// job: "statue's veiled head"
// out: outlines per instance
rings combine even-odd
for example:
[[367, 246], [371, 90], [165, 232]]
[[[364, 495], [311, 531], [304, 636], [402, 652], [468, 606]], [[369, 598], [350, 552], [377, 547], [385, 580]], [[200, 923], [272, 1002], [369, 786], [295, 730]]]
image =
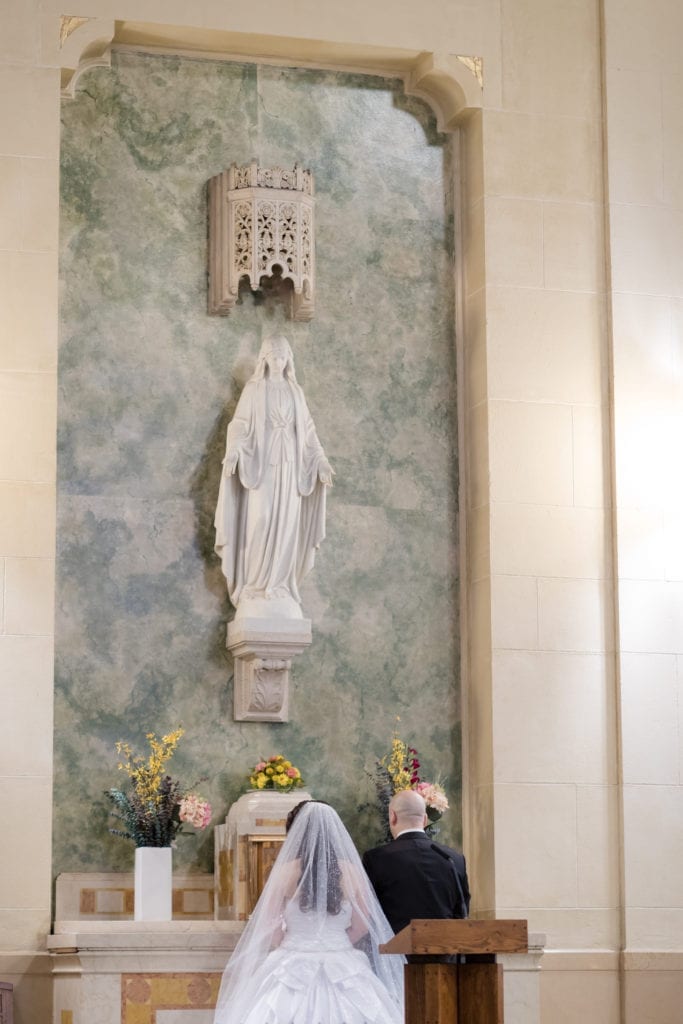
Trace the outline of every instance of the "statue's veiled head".
[[287, 379], [296, 381], [292, 350], [288, 340], [284, 335], [274, 335], [263, 340], [257, 361], [253, 379], [262, 380], [267, 376], [267, 372], [273, 367], [273, 361], [276, 360], [282, 371], [282, 375]]

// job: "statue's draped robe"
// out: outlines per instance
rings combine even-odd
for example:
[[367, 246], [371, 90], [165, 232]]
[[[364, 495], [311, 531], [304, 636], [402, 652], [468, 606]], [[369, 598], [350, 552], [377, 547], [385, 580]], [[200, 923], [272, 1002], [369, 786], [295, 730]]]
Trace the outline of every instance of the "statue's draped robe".
[[238, 457], [237, 472], [222, 474], [215, 519], [216, 537], [215, 549], [221, 560], [231, 602], [236, 608], [241, 598], [275, 598], [290, 597], [300, 604], [299, 584], [314, 565], [315, 551], [325, 537], [326, 488], [319, 479], [318, 470], [325, 457], [301, 388], [297, 383], [286, 378], [279, 382], [264, 378], [246, 383], [227, 433], [225, 464], [235, 453]]

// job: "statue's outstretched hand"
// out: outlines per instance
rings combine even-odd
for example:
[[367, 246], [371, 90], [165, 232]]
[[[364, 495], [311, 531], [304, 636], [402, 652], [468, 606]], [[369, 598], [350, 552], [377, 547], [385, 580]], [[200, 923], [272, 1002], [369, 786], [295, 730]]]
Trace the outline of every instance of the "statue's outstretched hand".
[[320, 464], [318, 470], [318, 476], [321, 482], [326, 486], [332, 486], [333, 483], [332, 478], [334, 474], [334, 471], [327, 460], [323, 460]]

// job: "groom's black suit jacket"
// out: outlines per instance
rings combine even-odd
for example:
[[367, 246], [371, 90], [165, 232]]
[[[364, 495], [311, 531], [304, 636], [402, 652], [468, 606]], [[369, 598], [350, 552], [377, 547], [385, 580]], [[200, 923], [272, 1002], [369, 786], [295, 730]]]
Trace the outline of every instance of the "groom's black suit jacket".
[[364, 854], [363, 863], [384, 912], [394, 932], [398, 932], [413, 919], [446, 918], [461, 918], [466, 916], [469, 910], [470, 897], [464, 856], [456, 851], [433, 841], [423, 832], [406, 832], [388, 844], [372, 849]]

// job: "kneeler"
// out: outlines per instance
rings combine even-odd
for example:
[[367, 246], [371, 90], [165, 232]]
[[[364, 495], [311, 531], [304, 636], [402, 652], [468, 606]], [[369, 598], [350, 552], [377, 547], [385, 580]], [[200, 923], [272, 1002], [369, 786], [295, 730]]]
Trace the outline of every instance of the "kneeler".
[[504, 1024], [503, 987], [503, 967], [496, 962], [496, 953], [528, 953], [528, 930], [526, 920], [467, 920], [415, 919], [391, 940], [380, 946], [380, 953], [400, 953], [408, 955], [442, 956], [447, 955], [457, 957], [458, 963], [412, 962], [405, 966], [405, 1024]]

